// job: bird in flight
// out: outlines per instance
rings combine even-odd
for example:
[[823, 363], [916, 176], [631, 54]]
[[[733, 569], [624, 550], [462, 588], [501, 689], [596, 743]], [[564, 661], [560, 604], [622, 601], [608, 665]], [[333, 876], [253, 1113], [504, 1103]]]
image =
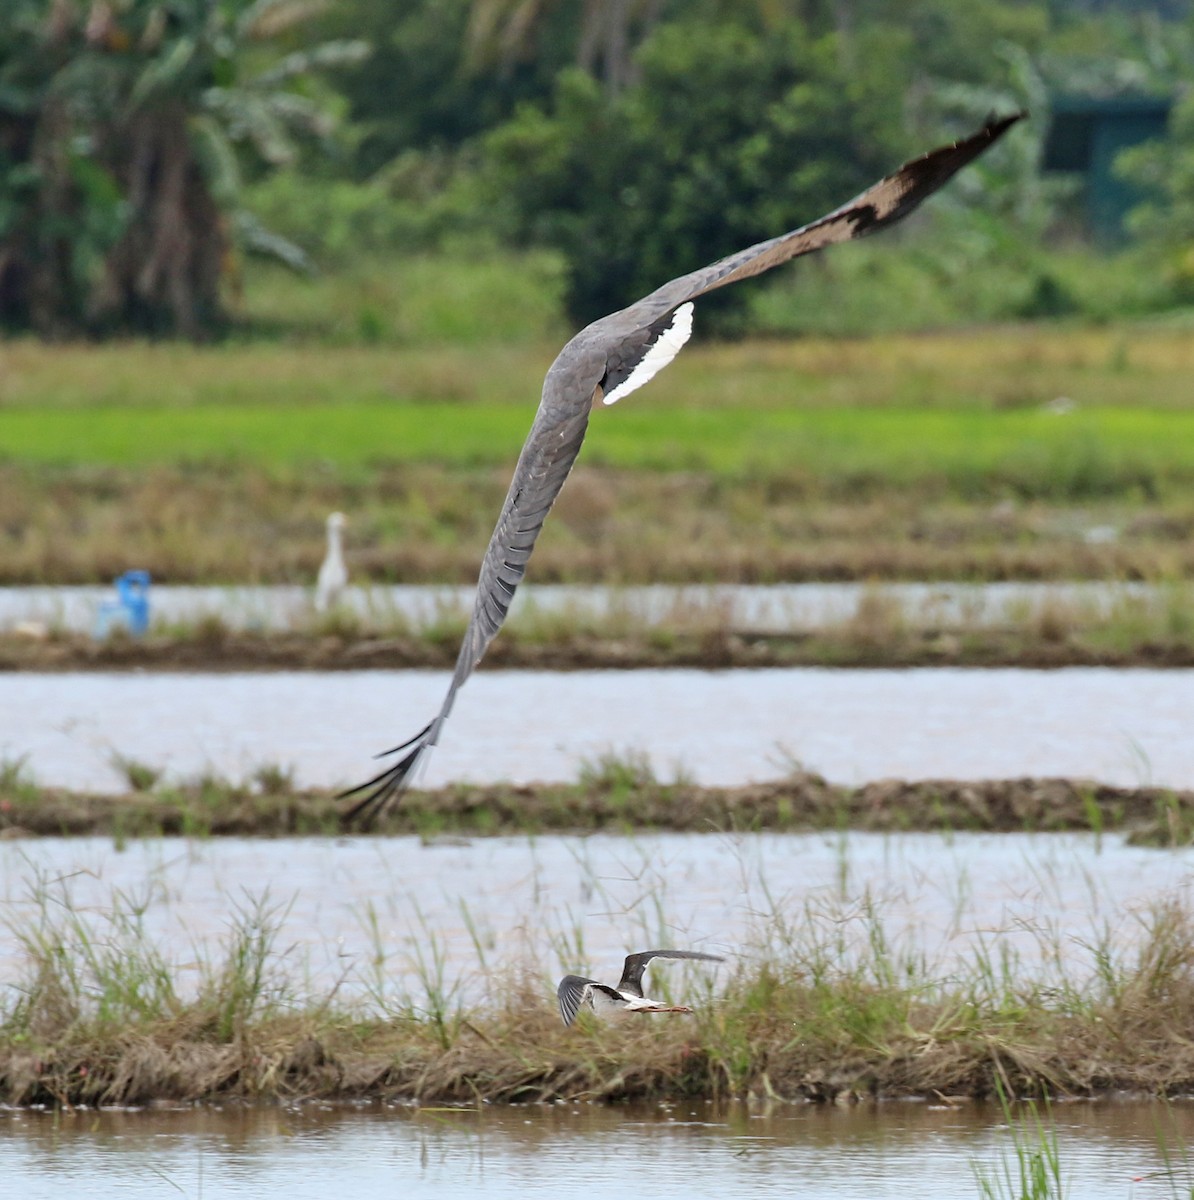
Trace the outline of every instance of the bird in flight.
[[569, 1026], [574, 1022], [581, 1007], [588, 1007], [600, 1017], [610, 1017], [632, 1012], [693, 1012], [690, 1007], [669, 1005], [644, 996], [641, 984], [646, 965], [654, 958], [699, 960], [717, 962], [725, 961], [721, 957], [700, 952], [665, 949], [657, 949], [631, 954], [626, 957], [621, 979], [615, 988], [585, 977], [566, 975], [560, 983], [556, 992], [564, 1025]]
[[445, 699], [437, 715], [414, 737], [379, 756], [399, 755], [396, 761], [374, 777], [342, 793], [340, 798], [360, 797], [343, 814], [343, 820], [367, 827], [401, 795], [421, 762], [436, 743], [459, 690], [475, 670], [502, 625], [546, 517], [581, 448], [592, 409], [613, 404], [647, 382], [674, 358], [691, 335], [694, 301], [709, 292], [759, 274], [799, 256], [876, 231], [904, 217], [998, 139], [1025, 113], [990, 121], [972, 136], [917, 157], [824, 217], [670, 281], [628, 307], [589, 324], [568, 342], [546, 373], [540, 405], [516, 465], [511, 484], [481, 566], [475, 602]]

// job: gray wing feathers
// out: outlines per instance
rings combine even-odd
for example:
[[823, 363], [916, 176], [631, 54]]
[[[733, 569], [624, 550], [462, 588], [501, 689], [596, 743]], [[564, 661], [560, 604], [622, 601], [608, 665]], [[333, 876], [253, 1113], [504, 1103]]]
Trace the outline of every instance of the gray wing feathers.
[[[516, 468], [514, 478], [482, 564], [475, 605], [445, 701], [438, 715], [417, 735], [390, 753], [407, 752], [395, 764], [340, 796], [365, 795], [341, 817], [348, 822], [359, 816], [368, 825], [408, 784], [424, 754], [436, 741], [458, 691], [479, 663], [504, 620], [545, 518], [572, 467], [584, 437], [596, 388], [607, 395], [628, 378], [665, 333], [677, 307], [715, 289], [762, 272], [798, 256], [874, 231], [906, 215], [1025, 114], [990, 122], [973, 136], [915, 159], [818, 221], [748, 248], [666, 284], [633, 305], [593, 323], [571, 340], [549, 369], [542, 402]], [[711, 957], [687, 952], [654, 951], [627, 959], [627, 979], [631, 979], [631, 960], [654, 957]], [[643, 970], [640, 965], [631, 982], [637, 988]]]
[[644, 995], [641, 984], [643, 975], [648, 963], [654, 958], [699, 960], [719, 962], [725, 961], [722, 957], [700, 952], [665, 949], [657, 949], [628, 955], [625, 961], [622, 977], [617, 987], [618, 991], [627, 993], [640, 997]]
[[517, 588], [522, 579], [541, 528], [579, 452], [587, 428], [592, 388], [588, 389], [583, 406], [563, 418], [551, 410], [541, 409], [518, 461], [502, 512], [483, 559], [473, 612], [458, 659], [452, 683], [452, 693], [461, 686], [477, 666], [504, 621]]
[[362, 796], [342, 816], [346, 823], [359, 818], [364, 828], [371, 824], [410, 782], [427, 753], [437, 744], [440, 731], [454, 704], [455, 695], [474, 670], [503, 623], [541, 527], [574, 462], [584, 438], [595, 384], [589, 384], [583, 402], [570, 411], [541, 406], [520, 457], [499, 519], [483, 559], [474, 606], [445, 699], [437, 716], [416, 736], [389, 753], [407, 751], [397, 762], [358, 786], [341, 793], [341, 797]]
[[561, 1017], [565, 1025], [569, 1026], [574, 1022], [585, 995], [586, 988], [594, 986], [596, 981], [573, 975], [567, 975], [561, 981], [557, 990], [557, 995]]

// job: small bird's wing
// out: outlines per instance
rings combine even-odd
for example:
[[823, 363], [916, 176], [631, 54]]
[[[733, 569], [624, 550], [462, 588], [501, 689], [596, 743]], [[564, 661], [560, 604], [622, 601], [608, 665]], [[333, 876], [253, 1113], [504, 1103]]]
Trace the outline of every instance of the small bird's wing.
[[640, 997], [644, 995], [641, 984], [646, 965], [654, 958], [698, 960], [720, 962], [725, 960], [721, 957], [701, 952], [666, 949], [656, 949], [628, 955], [625, 961], [622, 977], [617, 987], [617, 991]]
[[575, 1020], [580, 1008], [593, 987], [600, 986], [596, 981], [583, 977], [568, 975], [561, 980], [557, 990], [557, 995], [560, 1013], [564, 1024], [569, 1027]]
[[367, 781], [342, 793], [341, 797], [362, 796], [341, 815], [346, 823], [358, 818], [367, 827], [404, 790], [426, 753], [435, 745], [459, 689], [475, 669], [502, 624], [545, 519], [581, 448], [592, 405], [601, 399], [611, 403], [642, 385], [674, 358], [692, 331], [692, 301], [712, 290], [758, 274], [798, 256], [878, 230], [906, 215], [1005, 132], [1023, 113], [990, 122], [973, 136], [911, 161], [846, 204], [811, 224], [748, 248], [671, 281], [629, 307], [590, 324], [565, 346], [546, 375], [543, 396], [482, 564], [475, 603], [449, 688], [439, 713], [415, 737], [383, 754], [406, 752], [394, 764]]

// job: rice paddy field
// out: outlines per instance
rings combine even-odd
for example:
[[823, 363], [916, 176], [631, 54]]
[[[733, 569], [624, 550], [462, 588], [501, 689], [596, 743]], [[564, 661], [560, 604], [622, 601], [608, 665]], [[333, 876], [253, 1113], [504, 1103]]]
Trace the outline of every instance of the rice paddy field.
[[[1194, 347], [1188, 319], [1175, 314], [1094, 324], [1035, 324], [846, 338], [825, 336], [723, 343], [700, 338], [646, 389], [593, 419], [583, 453], [537, 547], [530, 578], [539, 583], [1095, 580], [1164, 583], [1176, 597], [1194, 572]], [[103, 582], [134, 565], [171, 584], [310, 584], [324, 552], [323, 518], [335, 508], [348, 513], [347, 554], [353, 582], [471, 584], [536, 404], [544, 371], [567, 336], [535, 272], [478, 265], [454, 286], [414, 269], [403, 304], [446, 315], [453, 298], [473, 315], [467, 329], [446, 320], [374, 343], [293, 324], [291, 333], [202, 347], [172, 344], [48, 345], [16, 340], [0, 348], [0, 584]], [[1092, 630], [1079, 614], [1060, 613], [1051, 632], [1027, 626], [971, 637], [972, 630], [943, 630], [958, 662], [1183, 662], [1192, 615], [1179, 599], [1160, 624], [1130, 620]], [[847, 634], [762, 650], [760, 662], [933, 662], [938, 651], [922, 640]], [[561, 664], [666, 660], [669, 648], [640, 635], [630, 659], [604, 634], [569, 649], [558, 630], [547, 635]], [[205, 629], [210, 652], [264, 665], [310, 661], [310, 646], [231, 644]], [[50, 653], [2, 638], [9, 664], [89, 660], [86, 646]], [[679, 637], [677, 661], [744, 661], [715, 643]], [[437, 664], [444, 651], [432, 638], [417, 638], [390, 662]], [[355, 646], [383, 635], [343, 620], [327, 631]], [[506, 315], [486, 331], [480, 307]]]
[[[871, 1139], [892, 1137], [911, 1101], [1003, 1141], [966, 1167], [974, 1195], [1020, 1197], [1066, 1195], [1066, 1101], [1132, 1096], [1130, 1144], [1145, 1167], [1114, 1195], [1190, 1195], [1188, 1095], [1194, 1094], [1194, 927], [1188, 882], [1194, 799], [1185, 789], [1118, 786], [1077, 778], [886, 780], [834, 785], [792, 760], [780, 779], [719, 787], [658, 777], [644, 758], [613, 753], [584, 764], [573, 782], [456, 784], [414, 792], [372, 839], [346, 832], [334, 790], [298, 784], [284, 761], [234, 782], [214, 770], [186, 779], [112, 750], [118, 794], [42, 785], [0, 738], [0, 841], [5, 987], [0, 1000], [0, 1103], [64, 1122], [97, 1109], [87, 1135], [102, 1139], [119, 1106], [286, 1113], [287, 1132], [386, 1119], [454, 1121], [524, 1104], [535, 1133], [594, 1102], [615, 1108], [618, 1128], [734, 1126], [732, 1173], [793, 1113], [867, 1111]], [[973, 665], [1189, 667], [1194, 658], [1194, 320], [1191, 313], [844, 336], [823, 322], [801, 338], [701, 339], [700, 312], [694, 344], [647, 388], [593, 419], [585, 448], [536, 549], [529, 579], [576, 585], [862, 582], [856, 612], [801, 636], [732, 627], [714, 605], [659, 623], [529, 613], [501, 633], [488, 665], [560, 668]], [[347, 513], [347, 559], [354, 584], [471, 584], [551, 360], [565, 340], [554, 264], [536, 257], [494, 256], [446, 270], [415, 260], [395, 282], [334, 279], [303, 293], [251, 276], [240, 329], [219, 345], [0, 343], [0, 585], [98, 585], [135, 566], [161, 584], [310, 586], [323, 555], [325, 515]], [[0, 670], [162, 668], [190, 671], [450, 666], [462, 631], [460, 614], [417, 627], [340, 608], [277, 631], [206, 617], [100, 642], [77, 628], [0, 631]], [[561, 1024], [551, 992], [563, 969], [608, 970], [637, 943], [712, 946], [727, 962], [651, 982], [695, 1010], [672, 1021]], [[929, 624], [881, 591], [901, 581], [1147, 584], [1104, 604], [1057, 597], [1000, 622]], [[1124, 1159], [1085, 1148], [1077, 1174], [1105, 1185]], [[0, 1162], [14, 1179], [10, 1147], [42, 1145], [15, 1117], [0, 1132]], [[941, 916], [945, 942], [910, 935], [907, 914]], [[681, 903], [660, 880], [695, 845]], [[725, 922], [709, 916], [717, 888], [737, 897]], [[765, 845], [778, 864], [752, 874], [748, 856]]]
[[[538, 581], [768, 581], [826, 579], [1174, 578], [1191, 573], [1194, 465], [1194, 343], [1185, 328], [1137, 323], [1096, 329], [1023, 327], [855, 340], [695, 345], [644, 392], [593, 419], [585, 450], [539, 546], [533, 570]], [[335, 507], [350, 514], [349, 563], [359, 581], [470, 582], [536, 404], [542, 376], [560, 342], [538, 338], [510, 343], [381, 348], [256, 344], [198, 348], [133, 344], [97, 347], [8, 344], [0, 348], [0, 583], [100, 581], [135, 561], [163, 582], [297, 582], [310, 580], [322, 554], [322, 518]]]

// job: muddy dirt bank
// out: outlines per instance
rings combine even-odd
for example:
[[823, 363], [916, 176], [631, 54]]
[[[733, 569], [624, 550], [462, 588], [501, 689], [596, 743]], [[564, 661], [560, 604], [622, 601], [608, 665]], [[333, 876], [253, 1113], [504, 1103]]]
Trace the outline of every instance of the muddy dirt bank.
[[[870, 667], [972, 666], [1046, 668], [1071, 666], [1194, 667], [1194, 642], [1180, 637], [1131, 639], [1112, 645], [1096, 635], [1051, 631], [985, 629], [965, 632], [890, 631], [831, 634], [778, 635], [712, 631], [698, 635], [578, 636], [549, 641], [522, 641], [506, 632], [489, 648], [483, 668], [557, 669], [561, 670], [684, 667], [708, 668], [821, 666]], [[177, 638], [155, 635], [136, 640], [119, 635], [101, 643], [83, 635], [58, 635], [42, 639], [0, 635], [0, 671], [62, 671], [130, 669], [176, 671], [451, 669], [458, 651], [458, 638], [320, 636], [300, 633], [255, 634], [218, 630]]]
[[[1194, 826], [1194, 792], [1108, 786], [1089, 781], [1051, 778], [974, 781], [942, 780], [881, 780], [856, 788], [836, 787], [815, 774], [800, 774], [774, 782], [727, 788], [616, 778], [564, 785], [461, 786], [410, 793], [374, 832], [438, 836], [652, 830], [699, 832], [766, 830], [787, 831], [848, 828], [873, 831], [952, 830], [1003, 832], [1079, 830], [1126, 830], [1134, 842], [1163, 845], [1187, 844]], [[184, 786], [166, 786], [117, 796], [79, 793], [16, 782], [0, 788], [0, 837], [112, 835], [119, 838], [157, 835], [238, 836], [329, 835], [348, 831], [340, 819], [346, 804], [330, 792], [206, 781]]]

